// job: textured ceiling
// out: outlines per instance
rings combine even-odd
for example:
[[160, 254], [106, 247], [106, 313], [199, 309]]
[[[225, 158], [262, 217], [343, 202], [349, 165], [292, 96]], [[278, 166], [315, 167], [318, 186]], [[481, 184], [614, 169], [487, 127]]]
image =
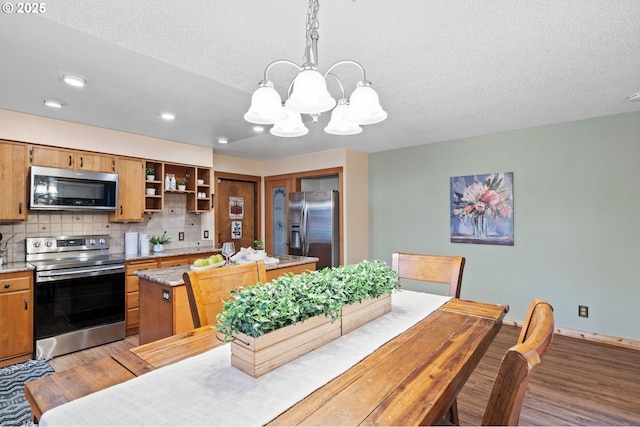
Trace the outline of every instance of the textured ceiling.
[[[321, 0], [319, 16], [319, 67], [321, 71], [340, 59], [354, 59], [363, 65], [389, 117], [384, 123], [366, 126], [359, 136], [332, 136], [321, 131], [329, 117], [325, 113], [318, 124], [308, 123], [310, 134], [297, 138], [278, 138], [267, 134], [256, 135], [242, 117], [267, 64], [276, 59], [288, 59], [301, 64], [304, 51], [307, 3], [303, 0], [56, 0], [46, 2], [46, 11], [42, 15], [9, 13], [0, 14], [0, 108], [210, 147], [216, 152], [239, 157], [267, 160], [344, 147], [372, 152], [639, 110], [640, 102], [629, 102], [628, 97], [640, 91], [640, 0], [550, 0], [544, 1], [430, 0]], [[86, 76], [89, 85], [80, 90], [63, 85], [59, 78], [67, 71]], [[293, 69], [277, 66], [271, 76], [283, 97]], [[341, 66], [336, 70], [350, 90], [360, 77], [353, 67]], [[65, 108], [56, 111], [45, 107], [41, 101], [47, 96], [64, 100]], [[157, 119], [161, 111], [172, 111], [178, 117], [170, 124]], [[215, 143], [217, 136], [227, 136], [232, 142], [225, 146]]]

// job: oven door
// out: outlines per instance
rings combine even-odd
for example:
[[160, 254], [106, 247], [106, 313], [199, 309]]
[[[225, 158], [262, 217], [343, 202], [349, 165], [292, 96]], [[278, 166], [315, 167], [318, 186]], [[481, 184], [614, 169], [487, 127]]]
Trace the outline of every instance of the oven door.
[[[48, 358], [117, 340], [124, 338], [125, 301], [125, 286], [124, 267], [113, 272], [82, 277], [54, 276], [42, 281], [36, 280], [35, 293], [35, 314], [34, 331], [36, 343], [36, 358]], [[44, 275], [50, 272], [41, 272], [35, 276]]]

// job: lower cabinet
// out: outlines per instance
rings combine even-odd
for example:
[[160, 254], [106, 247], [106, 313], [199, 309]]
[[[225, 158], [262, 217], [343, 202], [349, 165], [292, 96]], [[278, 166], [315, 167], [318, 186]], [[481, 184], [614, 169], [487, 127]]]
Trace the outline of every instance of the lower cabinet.
[[26, 361], [32, 358], [33, 346], [33, 274], [30, 270], [25, 272], [9, 273], [0, 274], [0, 326], [0, 367], [6, 366]]
[[126, 309], [125, 317], [126, 331], [126, 336], [138, 334], [139, 330], [139, 277], [133, 274], [135, 271], [153, 269], [158, 268], [158, 260], [135, 260], [133, 261], [127, 261], [125, 265]]
[[[140, 278], [134, 274], [135, 271], [180, 266], [186, 266], [192, 264], [195, 259], [200, 258], [205, 258], [217, 252], [205, 252], [192, 255], [184, 256], [170, 256], [153, 259], [148, 259], [127, 261], [125, 266], [126, 276], [126, 312], [125, 319], [127, 336], [138, 334], [145, 328], [140, 328], [140, 300], [142, 297], [140, 293]], [[148, 323], [149, 316], [154, 316], [152, 309], [148, 316], [143, 321]], [[141, 336], [140, 344], [144, 343]], [[193, 329], [193, 325], [187, 329]], [[190, 320], [190, 311], [188, 314]], [[171, 334], [165, 336], [173, 335]]]
[[[139, 282], [140, 296], [140, 307], [144, 307], [140, 313], [139, 336], [139, 345], [144, 344], [190, 330], [194, 327], [185, 284], [174, 286], [164, 285], [157, 282], [141, 278]], [[267, 282], [285, 273], [301, 274], [307, 271], [316, 269], [316, 262], [309, 263], [267, 270]], [[171, 265], [171, 260], [164, 260], [165, 267], [180, 265], [190, 265], [196, 257], [194, 257], [186, 264]], [[206, 257], [200, 254], [199, 258]]]

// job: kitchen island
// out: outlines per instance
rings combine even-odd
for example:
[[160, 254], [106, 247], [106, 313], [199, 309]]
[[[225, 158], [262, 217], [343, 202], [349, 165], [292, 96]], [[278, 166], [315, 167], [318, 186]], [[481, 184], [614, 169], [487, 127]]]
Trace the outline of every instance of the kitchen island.
[[[182, 265], [174, 267], [140, 270], [133, 273], [139, 278], [139, 341], [141, 345], [150, 342], [190, 330], [194, 328], [185, 285], [183, 279], [183, 274], [189, 270], [189, 266]], [[267, 282], [285, 273], [299, 274], [311, 270], [315, 270], [318, 258], [288, 255], [276, 256], [278, 264], [266, 264]]]

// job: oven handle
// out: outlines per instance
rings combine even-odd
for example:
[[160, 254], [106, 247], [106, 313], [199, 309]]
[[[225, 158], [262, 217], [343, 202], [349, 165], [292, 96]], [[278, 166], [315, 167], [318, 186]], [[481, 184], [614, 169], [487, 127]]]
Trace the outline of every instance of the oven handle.
[[81, 270], [63, 271], [42, 271], [38, 272], [38, 278], [46, 278], [63, 276], [67, 276], [80, 277], [94, 275], [101, 275], [120, 272], [124, 272], [124, 266], [109, 266], [107, 267], [103, 267], [99, 269], [93, 268]]

